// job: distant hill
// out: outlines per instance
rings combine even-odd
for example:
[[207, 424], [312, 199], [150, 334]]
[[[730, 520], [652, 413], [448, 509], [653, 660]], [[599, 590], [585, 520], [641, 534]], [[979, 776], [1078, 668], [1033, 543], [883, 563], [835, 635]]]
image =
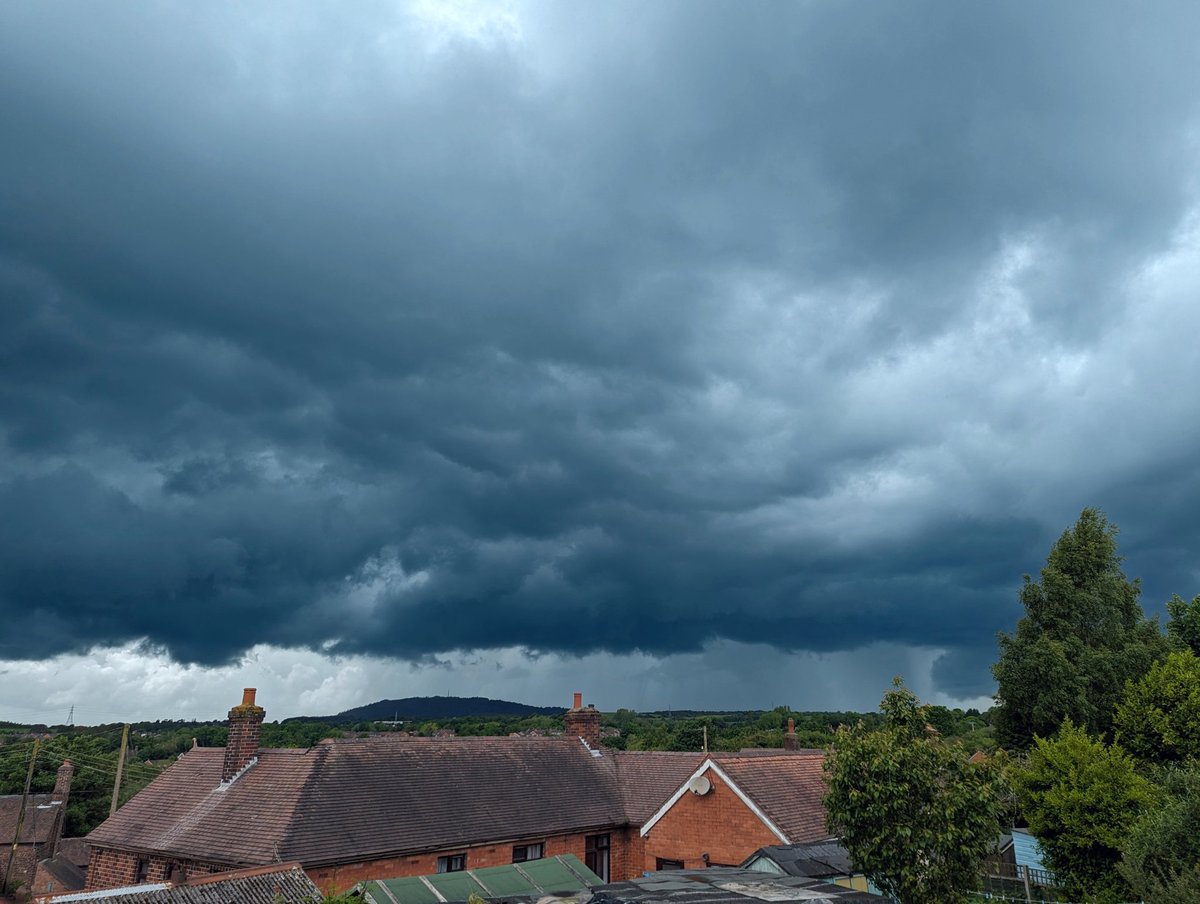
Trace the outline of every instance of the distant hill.
[[299, 717], [284, 721], [316, 721], [337, 724], [371, 721], [409, 720], [422, 721], [477, 716], [511, 716], [560, 715], [565, 711], [565, 707], [540, 707], [507, 701], [478, 697], [436, 696], [384, 700], [347, 710], [332, 716]]

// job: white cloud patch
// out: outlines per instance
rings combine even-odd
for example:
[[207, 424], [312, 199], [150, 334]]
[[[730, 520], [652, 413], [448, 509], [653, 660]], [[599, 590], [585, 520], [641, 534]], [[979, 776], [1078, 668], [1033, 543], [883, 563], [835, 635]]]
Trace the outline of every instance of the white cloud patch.
[[788, 705], [797, 709], [845, 710], [873, 709], [897, 673], [929, 703], [986, 707], [991, 701], [979, 698], [953, 699], [935, 690], [930, 669], [941, 651], [875, 643], [862, 650], [825, 653], [782, 651], [773, 646], [717, 641], [696, 653], [671, 656], [594, 654], [577, 658], [552, 654], [532, 655], [519, 648], [443, 655], [428, 663], [405, 663], [365, 656], [327, 657], [319, 653], [256, 645], [238, 663], [216, 668], [179, 665], [165, 655], [136, 644], [56, 657], [50, 661], [0, 661], [0, 721], [64, 723], [72, 707], [77, 725], [160, 719], [199, 720], [220, 719], [240, 700], [242, 687], [256, 687], [269, 721], [300, 715], [328, 715], [378, 700], [414, 696], [481, 696], [545, 706], [567, 705], [577, 689], [600, 708], [737, 710]]

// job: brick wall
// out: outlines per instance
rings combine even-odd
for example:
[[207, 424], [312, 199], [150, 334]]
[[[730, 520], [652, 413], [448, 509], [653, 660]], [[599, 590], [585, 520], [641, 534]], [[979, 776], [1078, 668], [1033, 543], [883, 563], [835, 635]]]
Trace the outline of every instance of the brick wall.
[[[447, 849], [439, 852], [379, 859], [335, 866], [306, 868], [306, 873], [324, 893], [339, 893], [353, 887], [357, 882], [377, 879], [436, 874], [438, 857], [447, 854], [466, 853], [466, 868], [471, 869], [512, 864], [513, 842], [500, 843]], [[636, 829], [616, 827], [606, 830], [527, 839], [519, 843], [544, 841], [546, 857], [572, 853], [584, 862], [586, 837], [592, 834], [610, 834], [610, 881], [620, 881], [642, 875], [642, 845]]]
[[[682, 861], [686, 868], [702, 868], [708, 865], [738, 865], [761, 846], [783, 843], [743, 801], [711, 770], [705, 773], [712, 783], [712, 790], [703, 797], [686, 792], [653, 827], [644, 839], [643, 866], [645, 870], [655, 871], [657, 859]], [[707, 865], [703, 857], [706, 852], [709, 857]]]
[[[466, 853], [468, 869], [511, 864], [514, 842], [510, 842], [454, 848], [415, 855], [384, 858], [333, 866], [306, 868], [306, 873], [323, 892], [341, 893], [364, 880], [435, 874], [439, 855]], [[92, 890], [135, 884], [138, 859], [149, 861], [144, 882], [166, 882], [170, 865], [182, 866], [191, 875], [212, 874], [242, 867], [197, 861], [189, 861], [93, 847], [91, 853], [85, 889]], [[643, 845], [636, 829], [614, 827], [606, 830], [527, 839], [518, 843], [544, 842], [546, 857], [572, 853], [584, 862], [586, 837], [592, 834], [610, 834], [610, 881], [620, 881], [642, 875], [643, 867]]]
[[11, 840], [0, 848], [0, 895], [6, 884], [29, 886], [33, 881], [37, 862], [41, 857], [42, 845], [30, 844], [17, 844], [11, 871], [11, 884], [10, 877], [5, 875], [8, 864], [9, 857], [13, 850]]
[[85, 889], [90, 891], [136, 884], [138, 860], [147, 860], [147, 867], [143, 882], [165, 882], [172, 867], [183, 870], [188, 876], [206, 875], [241, 868], [240, 866], [214, 863], [93, 847], [90, 854]]

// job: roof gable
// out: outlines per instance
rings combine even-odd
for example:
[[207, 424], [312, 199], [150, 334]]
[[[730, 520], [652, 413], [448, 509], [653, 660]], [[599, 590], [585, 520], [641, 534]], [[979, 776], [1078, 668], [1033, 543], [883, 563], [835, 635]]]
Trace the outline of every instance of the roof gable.
[[641, 828], [640, 833], [643, 837], [664, 817], [689, 790], [689, 786], [693, 780], [711, 771], [720, 777], [723, 782], [762, 823], [785, 844], [790, 841], [783, 832], [757, 804], [711, 759], [706, 759], [677, 789]]
[[642, 826], [641, 833], [644, 837], [688, 791], [688, 782], [710, 770], [717, 775], [783, 844], [818, 840], [830, 837], [825, 825], [823, 798], [826, 788], [823, 771], [824, 754], [804, 755], [791, 752], [774, 756], [715, 755], [705, 760], [674, 792]]

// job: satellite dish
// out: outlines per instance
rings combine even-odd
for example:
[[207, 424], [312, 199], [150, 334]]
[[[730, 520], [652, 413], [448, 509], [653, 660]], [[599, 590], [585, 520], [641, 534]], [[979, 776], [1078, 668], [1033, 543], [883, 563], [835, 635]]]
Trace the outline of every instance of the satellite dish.
[[688, 783], [688, 790], [698, 796], [702, 796], [708, 793], [712, 790], [712, 785], [710, 779], [703, 775], [692, 778]]

